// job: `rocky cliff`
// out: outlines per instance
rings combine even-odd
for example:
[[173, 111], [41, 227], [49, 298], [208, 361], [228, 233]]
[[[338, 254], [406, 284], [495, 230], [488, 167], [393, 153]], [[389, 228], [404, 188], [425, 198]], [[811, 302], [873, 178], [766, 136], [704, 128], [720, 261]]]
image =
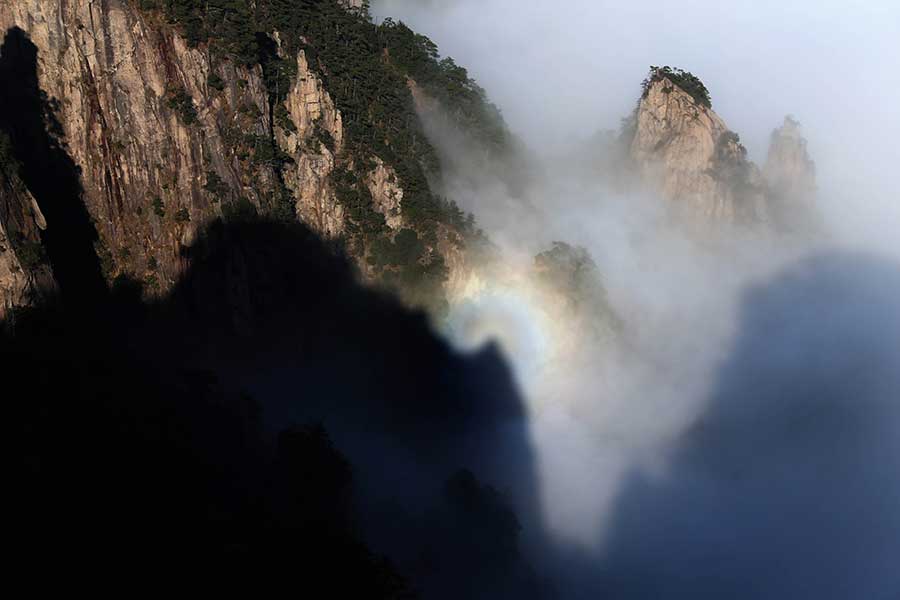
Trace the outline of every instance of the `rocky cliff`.
[[735, 221], [758, 221], [766, 218], [766, 211], [763, 180], [757, 167], [747, 159], [746, 151], [738, 137], [712, 109], [705, 97], [690, 93], [677, 83], [679, 74], [655, 68], [644, 85], [644, 92], [633, 115], [628, 133], [630, 156], [641, 176], [669, 200], [675, 213], [690, 220]]
[[[369, 226], [363, 240], [348, 247], [368, 275], [374, 278], [371, 237], [381, 236], [389, 246], [394, 232], [406, 226], [417, 230], [425, 245], [411, 261], [427, 266], [444, 256], [459, 265], [459, 248], [426, 232], [453, 228], [452, 224], [424, 226], [404, 211], [405, 184], [420, 177], [406, 164], [390, 164], [400, 156], [394, 145], [375, 151], [356, 140], [352, 152], [346, 152], [346, 132], [341, 110], [324, 83], [321, 61], [313, 69], [305, 37], [285, 45], [277, 29], [254, 34], [262, 60], [242, 60], [204, 42], [187, 41], [179, 23], [161, 10], [142, 10], [129, 1], [62, 2], [25, 0], [0, 3], [0, 29], [5, 37], [1, 49], [0, 124], [11, 140], [12, 156], [32, 172], [16, 187], [3, 177], [1, 236], [10, 239], [9, 229], [31, 244], [55, 235], [95, 256], [107, 284], [122, 276], [139, 281], [150, 294], [166, 292], [187, 268], [186, 250], [211, 220], [253, 214], [301, 220], [323, 236], [353, 241], [367, 215], [381, 213], [385, 224]], [[6, 243], [0, 257], [0, 307], [26, 303], [29, 266], [58, 276], [67, 250], [57, 247], [23, 262], [22, 245]], [[69, 166], [67, 190], [41, 189], [38, 172], [53, 157]], [[44, 219], [45, 205], [63, 197], [67, 206], [83, 206], [85, 227], [74, 233], [64, 212]], [[23, 73], [35, 80], [31, 95], [14, 94]], [[55, 149], [53, 156], [33, 147], [36, 136]], [[344, 97], [357, 98], [372, 91], [347, 90]], [[364, 20], [363, 13], [342, 18]], [[418, 203], [426, 192], [416, 190]], [[20, 114], [33, 116], [23, 124]], [[348, 233], [348, 218], [355, 224]]]
[[705, 227], [712, 223], [762, 224], [778, 228], [796, 228], [800, 222], [809, 222], [812, 214], [812, 193], [814, 189], [814, 167], [796, 121], [788, 117], [783, 127], [773, 132], [767, 162], [763, 172], [750, 160], [740, 139], [712, 109], [707, 89], [695, 76], [677, 69], [653, 67], [643, 86], [643, 94], [632, 117], [626, 121], [624, 140], [628, 147], [629, 160], [641, 180], [668, 200], [673, 214], [695, 226]]
[[815, 165], [807, 152], [807, 142], [802, 133], [800, 123], [787, 115], [782, 126], [774, 130], [771, 135], [767, 159], [763, 169], [763, 173], [769, 186], [773, 216], [782, 227], [789, 229], [801, 229], [809, 225], [809, 217], [815, 214], [815, 202], [816, 182]]
[[[59, 3], [37, 0], [0, 6], [0, 27], [7, 34], [1, 51], [5, 60], [21, 62], [17, 67], [27, 69], [32, 54], [41, 93], [52, 100], [60, 129], [56, 135], [78, 169], [80, 197], [68, 201], [82, 201], [97, 232], [97, 253], [108, 279], [124, 274], [138, 278], [157, 290], [166, 290], [183, 269], [182, 249], [193, 241], [199, 228], [234, 205], [265, 209], [275, 183], [271, 169], [257, 168], [260, 149], [266, 142], [271, 123], [261, 69], [240, 67], [227, 60], [214, 62], [204, 50], [190, 48], [176, 32], [155, 25], [126, 3]], [[328, 149], [300, 150], [297, 140], [311, 135], [313, 115], [339, 139], [340, 123], [326, 94], [320, 90], [298, 56], [298, 85], [289, 95], [290, 112], [298, 133], [282, 136], [286, 151], [292, 151], [297, 169], [287, 183], [294, 186], [297, 211], [325, 233], [337, 228], [320, 209], [330, 162]], [[12, 121], [8, 131], [13, 139], [27, 135]], [[31, 108], [5, 105], [4, 112]], [[30, 156], [19, 156], [22, 163], [36, 159]], [[50, 227], [66, 227], [66, 223], [49, 223]], [[249, 153], [241, 145], [249, 140]]]
[[0, 139], [0, 317], [12, 306], [29, 304], [41, 298], [42, 292], [49, 291], [53, 284], [52, 274], [45, 260], [39, 234], [40, 230], [46, 227], [46, 221], [35, 200], [16, 174], [10, 168], [11, 162], [3, 151], [4, 139]]

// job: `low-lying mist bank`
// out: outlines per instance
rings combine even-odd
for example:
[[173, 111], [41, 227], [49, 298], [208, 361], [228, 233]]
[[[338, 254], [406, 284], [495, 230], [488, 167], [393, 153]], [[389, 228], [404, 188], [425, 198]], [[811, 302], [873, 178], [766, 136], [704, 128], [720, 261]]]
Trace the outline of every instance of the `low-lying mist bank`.
[[[427, 279], [449, 299], [425, 311], [375, 283], [343, 238], [326, 238], [308, 223], [248, 210], [223, 210], [166, 256], [179, 268], [167, 291], [142, 295], [155, 280], [123, 276], [100, 282], [103, 261], [78, 183], [85, 174], [48, 135], [43, 92], [32, 84], [26, 128], [9, 113], [27, 186], [64, 213], [46, 211], [49, 225], [86, 217], [48, 248], [51, 266], [66, 275], [26, 308], [9, 307], [0, 323], [0, 359], [14, 438], [14, 570], [36, 581], [71, 570], [82, 576], [125, 574], [133, 582], [172, 579], [182, 570], [205, 583], [244, 574], [316, 597], [413, 598], [898, 598], [900, 540], [900, 217], [892, 173], [897, 116], [884, 100], [897, 90], [891, 9], [860, 9], [854, 20], [827, 2], [804, 10], [691, 4], [676, 12], [660, 4], [487, 0], [375, 1], [375, 15], [399, 10], [465, 62], [506, 112], [510, 129], [458, 65], [440, 61], [431, 42], [399, 27], [383, 30], [403, 44], [373, 46], [371, 22], [348, 23], [348, 1], [269, 6], [294, 17], [299, 44], [310, 9], [327, 7], [329, 18], [315, 21], [331, 58], [318, 66], [323, 75], [351, 66], [333, 86], [349, 128], [376, 107], [388, 132], [401, 120], [441, 167], [408, 181], [380, 155], [399, 140], [378, 142], [371, 175], [390, 205], [346, 215], [347, 223], [373, 216], [386, 252], [382, 275], [434, 265]], [[777, 190], [760, 149], [787, 112], [811, 126], [810, 141], [792, 136], [783, 153], [801, 173], [803, 199]], [[387, 226], [424, 194], [462, 234], [451, 263], [429, 258], [441, 239]], [[428, 60], [419, 82], [383, 58], [418, 45]], [[12, 29], [9, 47], [27, 50], [9, 73], [37, 73], [39, 54], [22, 30]], [[396, 78], [388, 90], [373, 86], [375, 104], [356, 104], [358, 75]], [[719, 114], [710, 114], [706, 86], [689, 72], [647, 66], [667, 62], [689, 67], [704, 77]], [[794, 200], [791, 228], [778, 221], [777, 203]], [[295, 101], [309, 108], [328, 97], [299, 90]], [[312, 128], [323, 154], [335, 137]], [[385, 92], [402, 92], [403, 103], [380, 104]], [[377, 200], [360, 186], [357, 210]], [[353, 47], [342, 34], [349, 26], [363, 33]], [[50, 171], [68, 174], [55, 184], [40, 177]], [[457, 94], [456, 113], [439, 104]], [[416, 142], [403, 160], [417, 166]], [[14, 177], [0, 180], [19, 199]], [[190, 200], [178, 185], [171, 197]]]
[[[600, 592], [622, 597], [692, 596], [769, 597], [811, 594], [821, 598], [889, 597], [900, 585], [889, 564], [900, 547], [896, 442], [900, 419], [898, 402], [900, 265], [888, 252], [860, 253], [861, 239], [832, 225], [809, 235], [783, 236], [760, 228], [724, 225], [702, 237], [671, 222], [666, 202], [650, 193], [626, 193], [584, 165], [550, 159], [539, 164], [522, 195], [511, 194], [507, 185], [482, 166], [469, 163], [447, 193], [474, 214], [498, 248], [492, 262], [460, 293], [451, 309], [448, 336], [464, 349], [496, 339], [524, 389], [534, 447], [543, 523], [554, 546], [530, 547], [535, 560], [549, 568], [563, 597], [591, 597]], [[538, 256], [558, 240], [589, 257], [591, 268], [566, 271], [565, 283], [548, 287]], [[603, 293], [584, 296], [577, 277], [588, 277]]]
[[820, 206], [831, 224], [847, 235], [846, 242], [900, 255], [892, 234], [900, 228], [900, 204], [896, 200], [893, 170], [896, 140], [900, 137], [900, 120], [889, 99], [900, 87], [900, 6], [882, 1], [855, 8], [850, 14], [840, 2], [759, 3], [724, 6], [707, 0], [679, 6], [678, 11], [657, 0], [628, 3], [600, 3], [587, 0], [569, 0], [550, 6], [540, 0], [457, 0], [442, 2], [411, 0], [373, 0], [371, 9], [376, 18], [400, 18], [438, 43], [443, 54], [456, 58], [485, 89], [516, 133], [525, 139], [532, 151], [542, 154], [564, 154], [602, 130], [614, 129], [633, 107], [640, 78], [651, 64], [679, 65], [699, 74], [712, 92], [714, 109], [738, 132], [756, 163], [763, 163], [771, 131], [789, 113], [800, 119], [815, 156], [819, 185], [828, 193], [820, 197]]
[[[524, 391], [533, 443], [545, 536], [534, 536], [528, 552], [549, 570], [561, 597], [780, 597], [806, 595], [825, 598], [890, 597], [900, 591], [900, 581], [889, 566], [900, 547], [900, 481], [896, 448], [900, 426], [898, 325], [900, 321], [900, 253], [895, 234], [900, 221], [890, 180], [882, 166], [898, 121], [873, 106], [873, 80], [867, 78], [856, 99], [874, 112], [835, 120], [844, 90], [813, 107], [804, 98], [821, 84], [819, 70], [792, 80], [801, 88], [772, 103], [772, 91], [735, 102], [735, 90], [721, 89], [734, 81], [713, 65], [708, 81], [759, 162], [766, 156], [759, 148], [785, 112], [794, 112], [806, 126], [818, 183], [807, 229], [786, 233], [759, 224], [705, 223], [698, 227], [673, 220], [671, 201], [628, 179], [616, 133], [584, 135], [548, 131], [562, 122], [579, 129], [609, 107], [625, 117], [635, 93], [618, 98], [616, 85], [603, 89], [589, 115], [566, 101], [601, 81], [562, 60], [541, 83], [534, 79], [549, 58], [501, 46], [497, 53], [481, 52], [478, 39], [447, 30], [458, 18], [476, 18], [482, 30], [512, 23], [534, 35], [524, 11], [500, 2], [408, 7], [384, 1], [375, 10], [393, 9], [463, 57], [477, 76], [512, 69], [497, 80], [481, 77], [529, 148], [511, 157], [489, 157], [433, 107], [421, 115], [448, 171], [441, 191], [473, 214], [495, 247], [466, 283], [457, 287], [445, 335], [466, 350], [496, 339]], [[503, 86], [525, 73], [543, 104], [538, 109]], [[570, 43], [547, 31], [542, 47], [563, 54]], [[759, 116], [777, 105], [784, 113], [764, 123]], [[611, 60], [596, 55], [589, 61], [605, 73]], [[548, 267], [547, 255], [556, 249], [567, 258]], [[594, 129], [618, 129], [617, 120], [606, 120]], [[510, 10], [495, 22], [486, 17], [505, 7]], [[581, 87], [574, 91], [561, 88], [561, 79]], [[869, 51], [883, 41], [878, 27]], [[784, 76], [784, 64], [764, 67]]]

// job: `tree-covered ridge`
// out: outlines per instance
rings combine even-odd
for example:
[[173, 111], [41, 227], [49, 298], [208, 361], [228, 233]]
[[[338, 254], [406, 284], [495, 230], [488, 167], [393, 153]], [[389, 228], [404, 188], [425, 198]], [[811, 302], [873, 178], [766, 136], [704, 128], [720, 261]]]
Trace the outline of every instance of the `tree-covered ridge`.
[[448, 110], [452, 119], [477, 140], [493, 151], [500, 152], [507, 150], [510, 143], [508, 131], [499, 109], [487, 99], [485, 91], [469, 75], [466, 69], [458, 65], [449, 57], [441, 58], [436, 44], [427, 37], [416, 33], [402, 22], [396, 22], [388, 17], [379, 27], [380, 40], [389, 53], [391, 62], [404, 72]]
[[[431, 192], [428, 179], [440, 175], [437, 155], [421, 125], [407, 80], [421, 77], [424, 89], [440, 100], [463, 127], [497, 146], [505, 140], [499, 112], [487, 103], [484, 93], [452, 59], [438, 60], [435, 44], [391, 20], [380, 26], [373, 24], [366, 10], [348, 10], [336, 0], [137, 0], [141, 8], [159, 14], [185, 35], [189, 43], [206, 47], [213, 61], [226, 57], [246, 66], [261, 65], [269, 95], [270, 117], [275, 126], [291, 131], [292, 124], [283, 104], [296, 76], [296, 52], [303, 50], [311, 68], [318, 74], [342, 116], [344, 139], [332, 178], [337, 200], [344, 207], [346, 242], [354, 255], [365, 257], [369, 270], [384, 281], [402, 281], [404, 289], [417, 289], [413, 296], [424, 296], [423, 289], [437, 291], [447, 276], [442, 257], [437, 251], [439, 225], [463, 223], [455, 206]], [[404, 193], [401, 208], [405, 227], [418, 238], [412, 241], [405, 232], [399, 242], [375, 208], [363, 177], [374, 167], [373, 156], [393, 166]], [[267, 162], [278, 175], [283, 165], [272, 134], [272, 160]], [[254, 158], [266, 144], [254, 143]], [[457, 230], [465, 236], [475, 228], [467, 226]], [[334, 147], [324, 135], [321, 142], [334, 152]]]
[[710, 95], [707, 89], [700, 79], [690, 72], [678, 68], [674, 68], [667, 66], [660, 67], [656, 66], [651, 66], [648, 76], [642, 83], [642, 97], [646, 97], [650, 87], [654, 83], [664, 79], [668, 79], [688, 94], [699, 104], [707, 108], [711, 108], [711, 102]]
[[[359, 283], [349, 263], [302, 223], [210, 223], [189, 250], [192, 261], [177, 285], [161, 298], [142, 302], [139, 282], [125, 278], [88, 309], [67, 306], [53, 299], [8, 313], [0, 322], [0, 356], [11, 376], [5, 389], [10, 397], [29, 398], [15, 410], [16, 456], [16, 490], [11, 504], [28, 528], [13, 528], [12, 544], [25, 557], [40, 557], [40, 567], [101, 563], [142, 579], [160, 574], [160, 556], [169, 571], [209, 581], [209, 573], [231, 572], [296, 588], [301, 597], [409, 600], [421, 597], [472, 598], [490, 584], [499, 598], [530, 598], [539, 581], [521, 556], [521, 528], [510, 497], [464, 468], [499, 448], [528, 448], [524, 435], [484, 436], [483, 431], [522, 417], [523, 406], [510, 374], [497, 351], [462, 357], [432, 331], [420, 314]], [[406, 470], [412, 464], [421, 475], [401, 483], [382, 474]], [[42, 541], [55, 535], [70, 541], [48, 555]], [[408, 449], [399, 455], [384, 446], [384, 435]], [[237, 277], [253, 294], [231, 294]], [[81, 491], [62, 502], [57, 491], [77, 487]], [[404, 377], [384, 377], [399, 367]], [[293, 386], [300, 372], [305, 385]], [[431, 568], [420, 568], [425, 555]]]

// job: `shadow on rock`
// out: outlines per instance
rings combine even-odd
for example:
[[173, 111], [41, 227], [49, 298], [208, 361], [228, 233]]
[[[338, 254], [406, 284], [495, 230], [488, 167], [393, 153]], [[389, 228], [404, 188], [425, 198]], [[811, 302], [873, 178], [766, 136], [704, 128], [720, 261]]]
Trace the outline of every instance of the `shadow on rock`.
[[[459, 356], [432, 332], [424, 315], [404, 309], [391, 296], [360, 286], [348, 262], [303, 225], [257, 221], [212, 224], [189, 253], [191, 269], [166, 299], [142, 303], [138, 283], [120, 280], [99, 309], [88, 312], [67, 304], [19, 311], [14, 328], [0, 339], [3, 369], [17, 413], [12, 421], [21, 439], [22, 485], [16, 487], [23, 524], [22, 554], [47, 564], [93, 562], [131, 566], [139, 571], [198, 564], [230, 565], [269, 572], [269, 580], [302, 578], [308, 588], [359, 597], [401, 597], [413, 590], [425, 597], [537, 597], [543, 592], [538, 578], [518, 552], [519, 530], [532, 525], [533, 465], [523, 406], [505, 363], [490, 349], [473, 356]], [[48, 553], [45, 539], [58, 541]]]

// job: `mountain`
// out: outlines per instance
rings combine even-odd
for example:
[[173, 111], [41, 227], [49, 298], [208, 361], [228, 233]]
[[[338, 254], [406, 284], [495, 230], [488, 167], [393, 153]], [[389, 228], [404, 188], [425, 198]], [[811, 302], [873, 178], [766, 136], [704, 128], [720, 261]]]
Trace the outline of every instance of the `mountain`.
[[713, 111], [709, 92], [699, 78], [689, 72], [668, 67], [651, 67], [635, 111], [625, 123], [623, 137], [632, 166], [642, 181], [667, 199], [675, 215], [694, 224], [732, 223], [780, 225], [784, 215], [783, 204], [793, 203], [794, 182], [806, 192], [814, 188], [814, 176], [805, 146], [794, 127], [786, 120], [786, 126], [774, 134], [765, 173], [750, 160], [738, 134], [731, 130], [720, 116]]
[[0, 4], [0, 354], [14, 408], [17, 528], [11, 539], [23, 564], [88, 573], [97, 563], [137, 579], [174, 577], [171, 571], [243, 573], [316, 596], [386, 598], [541, 597], [543, 584], [522, 553], [522, 530], [534, 540], [541, 536], [532, 450], [524, 426], [526, 410], [511, 371], [494, 345], [464, 356], [435, 334], [427, 317], [445, 310], [448, 281], [469, 266], [470, 246], [479, 236], [473, 219], [431, 190], [442, 178], [438, 156], [419, 119], [412, 89], [425, 90], [464, 134], [493, 142], [499, 152], [506, 136], [501, 118], [463, 68], [439, 57], [434, 43], [399, 23], [373, 24], [363, 4], [325, 0], [105, 0], [101, 2], [24, 1]]
[[9, 421], [15, 448], [12, 501], [18, 522], [9, 535], [21, 575], [38, 569], [85, 574], [103, 563], [115, 579], [211, 582], [243, 576], [317, 597], [415, 598], [541, 598], [540, 582], [521, 552], [521, 532], [537, 535], [537, 488], [523, 402], [511, 373], [495, 347], [462, 356], [434, 333], [422, 314], [359, 282], [350, 265], [303, 223], [243, 222], [213, 224], [192, 252], [190, 270], [165, 298], [147, 302], [122, 289], [94, 307], [39, 305], [15, 312], [0, 324], [0, 362], [12, 403]]
[[803, 136], [800, 123], [790, 116], [786, 116], [783, 125], [772, 132], [766, 163], [763, 168], [763, 174], [769, 185], [769, 189], [776, 220], [785, 227], [792, 229], [803, 228], [810, 215], [815, 215], [816, 174], [815, 165], [808, 153], [806, 140]]
[[[527, 406], [500, 342], [462, 355], [432, 328], [458, 285], [481, 275], [488, 286], [507, 287], [517, 309], [554, 323], [553, 358], [595, 376], [603, 366], [595, 349], [626, 338], [596, 262], [585, 248], [557, 240], [520, 273], [446, 195], [463, 187], [487, 205], [484, 182], [497, 185], [508, 205], [490, 207], [515, 226], [515, 214], [538, 214], [527, 193], [543, 177], [479, 85], [430, 40], [397, 21], [372, 22], [366, 0], [18, 0], [0, 5], [0, 362], [5, 371], [16, 455], [14, 554], [23, 562], [54, 573], [59, 564], [85, 574], [101, 568], [140, 581], [169, 578], [179, 567], [208, 582], [241, 572], [318, 597], [547, 598], [555, 592], [546, 575], [557, 567], [530, 561], [558, 551], [543, 516], [540, 464]], [[712, 110], [709, 92], [693, 74], [664, 67], [652, 70], [625, 134], [630, 165], [645, 183], [662, 191], [675, 211], [693, 221], [770, 223], [802, 216], [815, 185], [812, 163], [793, 120], [776, 132], [764, 172], [751, 163], [739, 139]], [[530, 300], [549, 309], [531, 314]]]
[[[147, 296], [165, 295], [189, 266], [186, 253], [209, 222], [261, 217], [303, 222], [353, 256], [363, 278], [396, 289], [409, 303], [439, 314], [446, 304], [444, 285], [454, 270], [466, 269], [465, 246], [474, 226], [454, 205], [433, 193], [428, 181], [440, 179], [440, 163], [419, 121], [410, 87], [417, 76], [468, 127], [478, 126], [494, 115], [482, 92], [452, 60], [439, 58], [435, 44], [398, 23], [372, 24], [365, 3], [326, 1], [152, 0], [67, 3], [28, 0], [0, 5], [0, 27], [5, 33], [0, 61], [0, 131], [4, 132], [1, 232], [9, 251], [0, 255], [0, 307], [28, 304], [50, 283], [80, 296], [84, 277], [94, 279], [90, 287], [125, 279], [141, 283]], [[505, 127], [499, 118], [491, 124], [493, 136], [502, 138]], [[45, 182], [45, 165], [53, 165], [56, 183]], [[46, 209], [57, 202], [63, 212]]]

